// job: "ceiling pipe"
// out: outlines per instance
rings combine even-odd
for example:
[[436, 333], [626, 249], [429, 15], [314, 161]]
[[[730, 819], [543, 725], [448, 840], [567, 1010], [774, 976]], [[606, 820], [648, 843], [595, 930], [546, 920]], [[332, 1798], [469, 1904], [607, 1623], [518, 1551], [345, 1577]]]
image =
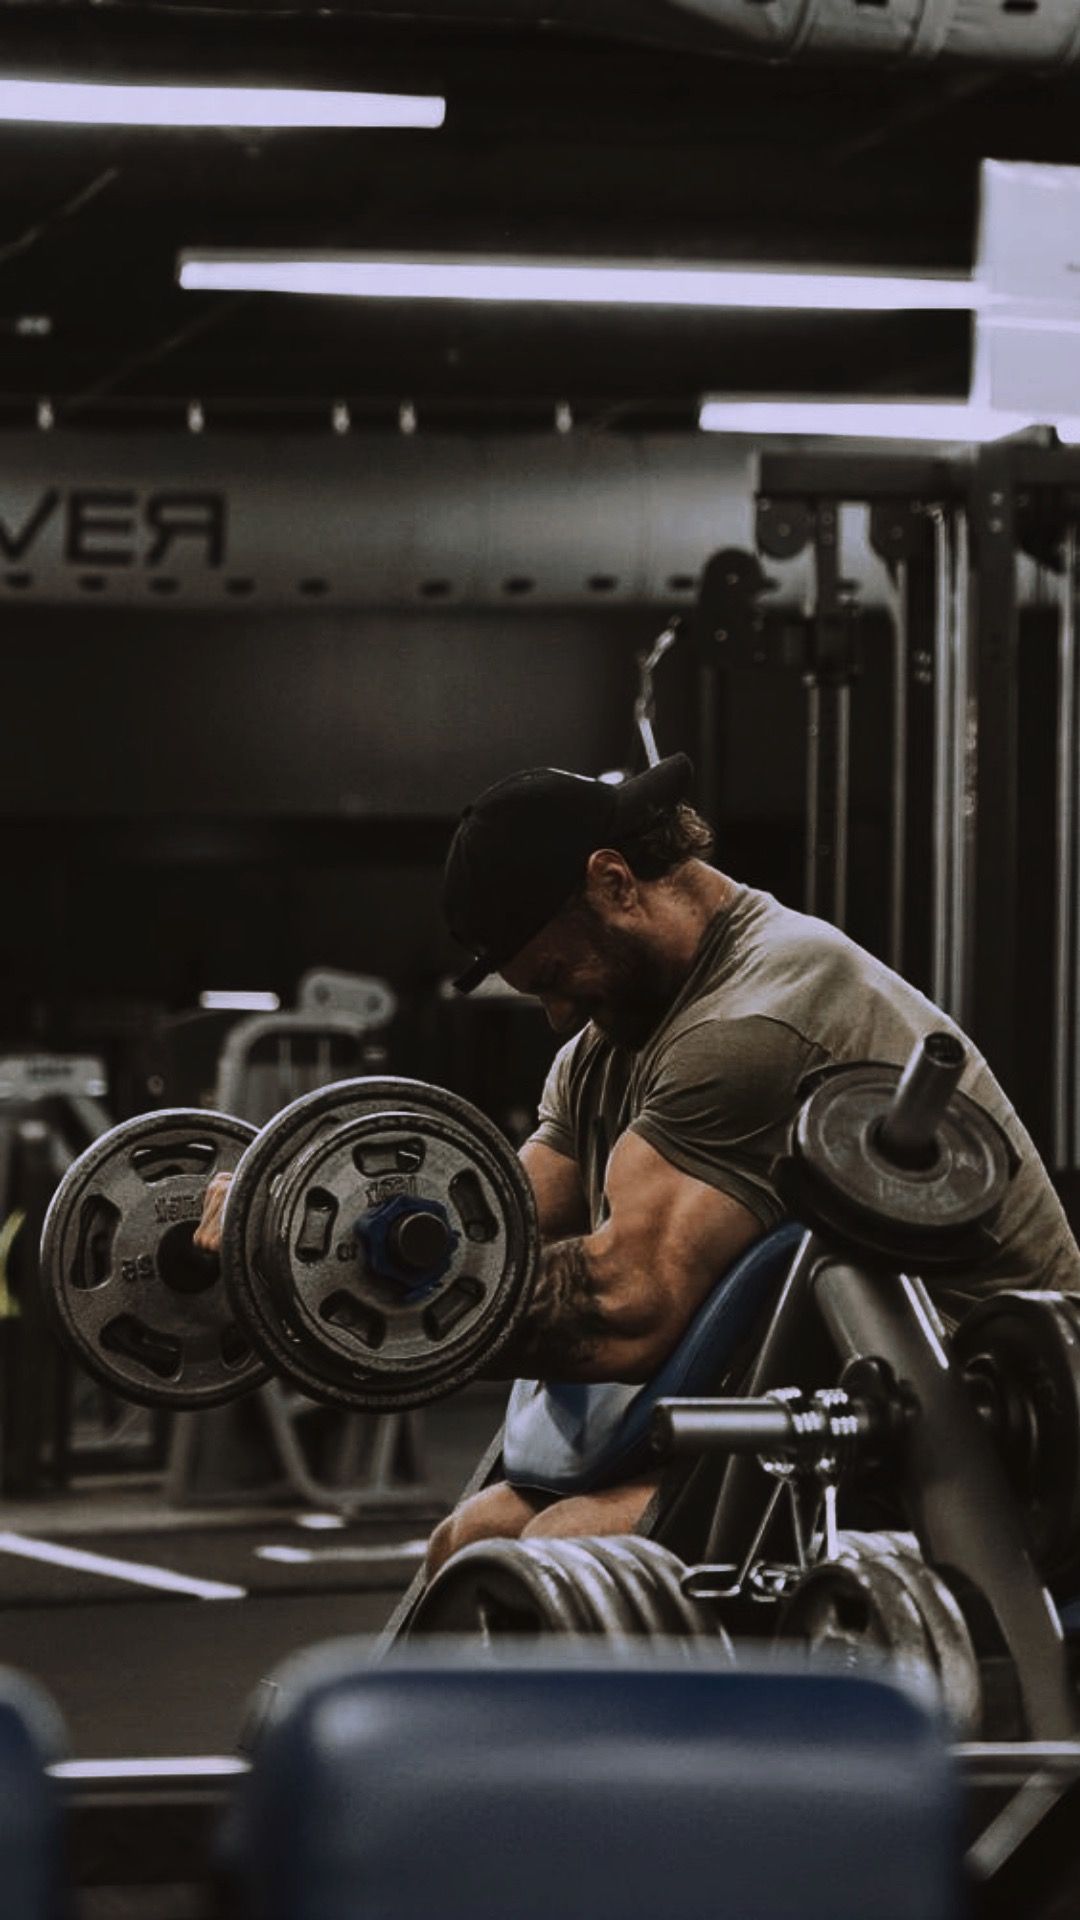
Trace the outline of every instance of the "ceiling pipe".
[[[496, 0], [292, 0], [290, 14], [363, 18], [389, 25], [416, 22], [460, 25], [464, 28], [535, 28], [705, 52], [774, 64], [812, 61], [898, 67], [938, 64], [956, 69], [1057, 69], [1080, 65], [1080, 11], [1075, 0]], [[257, 10], [249, 0], [174, 0], [171, 8], [148, 6], [147, 12], [253, 17]], [[36, 12], [35, 0], [0, 0], [1, 10], [14, 15]], [[68, 0], [66, 12], [100, 11], [100, 0]]]
[[[1080, 11], [1075, 0], [497, 0], [349, 0], [292, 0], [293, 15], [348, 15], [392, 23], [415, 21], [465, 27], [535, 27], [682, 48], [771, 63], [806, 61], [921, 67], [931, 62], [959, 67], [1059, 69], [1080, 64]], [[257, 12], [255, 6], [235, 6], [227, 0], [174, 0], [170, 12], [220, 13], [235, 18]], [[68, 0], [67, 13], [100, 7], [100, 0]], [[0, 13], [24, 12], [10, 0], [0, 0]]]
[[920, 65], [936, 62], [995, 68], [1059, 68], [1080, 63], [1080, 11], [1073, 0], [888, 0], [668, 0], [664, 10], [708, 24], [727, 51], [773, 62], [821, 60]]

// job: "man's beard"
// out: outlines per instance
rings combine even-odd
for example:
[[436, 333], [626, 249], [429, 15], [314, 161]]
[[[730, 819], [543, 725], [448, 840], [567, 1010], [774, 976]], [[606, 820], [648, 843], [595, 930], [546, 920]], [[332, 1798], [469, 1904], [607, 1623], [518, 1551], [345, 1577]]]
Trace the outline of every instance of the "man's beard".
[[606, 979], [602, 993], [593, 997], [586, 1010], [594, 1025], [616, 1045], [635, 1051], [643, 1047], [668, 1011], [679, 985], [668, 963], [635, 934], [597, 922], [592, 940], [605, 968]]

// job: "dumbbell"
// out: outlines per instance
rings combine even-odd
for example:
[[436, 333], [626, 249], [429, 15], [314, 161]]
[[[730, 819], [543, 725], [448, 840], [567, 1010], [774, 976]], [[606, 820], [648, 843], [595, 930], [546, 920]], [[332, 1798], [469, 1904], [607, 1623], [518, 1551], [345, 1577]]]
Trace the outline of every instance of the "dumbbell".
[[[225, 1401], [279, 1371], [312, 1397], [346, 1408], [385, 1411], [414, 1407], [452, 1392], [489, 1365], [525, 1310], [540, 1246], [531, 1189], [514, 1151], [490, 1121], [460, 1097], [420, 1081], [386, 1077], [341, 1082], [303, 1096], [259, 1132], [229, 1116], [182, 1108], [127, 1121], [95, 1142], [65, 1175], [49, 1210], [42, 1242], [42, 1275], [61, 1328], [91, 1371], [117, 1392], [151, 1404], [190, 1408]], [[1012, 1171], [1009, 1145], [991, 1117], [955, 1089], [965, 1054], [951, 1035], [933, 1035], [917, 1047], [907, 1067], [845, 1066], [808, 1086], [777, 1180], [793, 1214], [828, 1237], [923, 1266], [976, 1254]], [[203, 1260], [191, 1244], [208, 1182], [217, 1171], [233, 1171], [223, 1220], [221, 1263]]]
[[[42, 1239], [41, 1276], [60, 1331], [90, 1371], [115, 1392], [145, 1404], [190, 1409], [220, 1404], [280, 1373], [311, 1397], [341, 1407], [378, 1412], [419, 1406], [460, 1388], [496, 1356], [524, 1309], [540, 1245], [531, 1188], [515, 1153], [496, 1127], [464, 1099], [418, 1080], [373, 1076], [322, 1087], [287, 1106], [261, 1131], [231, 1116], [194, 1109], [165, 1110], [124, 1122], [98, 1139], [67, 1171], [48, 1210]], [[223, 1170], [232, 1175], [223, 1218], [221, 1260], [201, 1253], [192, 1243], [209, 1180]]]

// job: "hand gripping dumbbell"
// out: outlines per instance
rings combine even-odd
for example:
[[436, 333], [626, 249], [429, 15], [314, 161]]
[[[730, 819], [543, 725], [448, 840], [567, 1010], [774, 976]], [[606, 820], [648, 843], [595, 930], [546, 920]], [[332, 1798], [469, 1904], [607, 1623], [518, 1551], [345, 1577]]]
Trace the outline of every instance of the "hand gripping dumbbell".
[[[42, 1238], [41, 1278], [62, 1334], [97, 1378], [126, 1398], [176, 1409], [215, 1405], [282, 1373], [313, 1399], [374, 1412], [414, 1407], [452, 1392], [480, 1372], [504, 1343], [525, 1306], [539, 1245], [532, 1191], [515, 1153], [497, 1127], [462, 1098], [419, 1081], [382, 1076], [342, 1082], [305, 1094], [260, 1131], [230, 1116], [193, 1109], [166, 1110], [126, 1121], [97, 1140], [67, 1171], [50, 1205]], [[224, 1212], [220, 1260], [193, 1245], [208, 1183], [219, 1171], [232, 1174]]]

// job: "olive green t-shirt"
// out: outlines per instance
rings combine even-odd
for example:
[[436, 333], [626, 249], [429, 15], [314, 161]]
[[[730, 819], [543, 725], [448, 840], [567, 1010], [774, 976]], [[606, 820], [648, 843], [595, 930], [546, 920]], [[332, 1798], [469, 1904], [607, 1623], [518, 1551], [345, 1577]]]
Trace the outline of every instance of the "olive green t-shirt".
[[[609, 1152], [628, 1127], [675, 1167], [738, 1200], [768, 1229], [786, 1214], [772, 1178], [772, 1164], [785, 1147], [789, 1125], [799, 1106], [798, 1083], [810, 1070], [831, 1064], [874, 1060], [903, 1065], [919, 1038], [931, 1031], [960, 1032], [922, 993], [829, 924], [786, 907], [762, 891], [743, 886], [706, 929], [690, 975], [663, 1020], [639, 1052], [617, 1047], [590, 1024], [559, 1050], [544, 1087], [535, 1139], [577, 1162], [595, 1229], [605, 1217], [604, 1183]], [[1000, 1251], [978, 1271], [925, 1277], [947, 1318], [955, 1318], [971, 1298], [1008, 1286], [1080, 1290], [1080, 1252], [1034, 1145], [982, 1057], [962, 1035], [969, 1055], [960, 1088], [989, 1110], [1007, 1133], [1021, 1160], [994, 1228]]]

